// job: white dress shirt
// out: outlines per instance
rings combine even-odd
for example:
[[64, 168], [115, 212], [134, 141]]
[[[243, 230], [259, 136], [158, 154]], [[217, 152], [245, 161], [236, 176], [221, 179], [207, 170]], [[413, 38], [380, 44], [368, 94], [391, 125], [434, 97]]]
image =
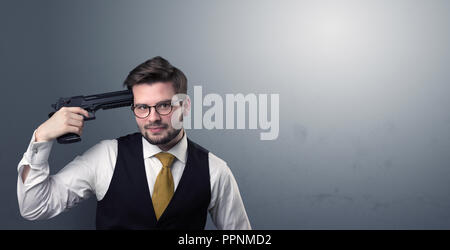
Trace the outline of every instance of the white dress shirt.
[[[102, 200], [106, 193], [113, 176], [118, 150], [118, 144], [116, 139], [102, 141], [92, 147], [82, 154], [76, 157], [55, 175], [49, 175], [49, 166], [48, 159], [54, 140], [49, 142], [35, 142], [35, 130], [27, 150], [18, 165], [18, 173], [17, 192], [20, 212], [23, 217], [29, 220], [46, 219], [51, 218], [72, 207], [81, 201], [87, 199], [94, 193], [98, 201]], [[236, 181], [226, 162], [209, 152], [209, 162], [211, 197], [208, 209], [213, 222], [218, 229], [251, 229], [250, 225]], [[147, 181], [151, 195], [158, 174], [162, 167], [161, 163], [154, 155], [162, 151], [158, 146], [151, 144], [142, 136], [144, 161]], [[185, 167], [187, 156], [187, 136], [185, 131], [183, 138], [173, 147], [168, 152], [176, 157], [171, 167], [175, 190], [179, 182]], [[29, 164], [30, 170], [24, 183], [21, 178], [23, 167]]]

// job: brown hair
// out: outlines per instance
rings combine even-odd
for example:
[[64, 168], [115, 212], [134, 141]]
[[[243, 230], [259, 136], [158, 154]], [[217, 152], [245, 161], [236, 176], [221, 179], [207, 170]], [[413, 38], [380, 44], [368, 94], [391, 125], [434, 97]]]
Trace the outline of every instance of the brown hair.
[[139, 65], [130, 72], [125, 80], [123, 85], [127, 87], [130, 91], [132, 88], [132, 86], [139, 84], [151, 84], [157, 82], [171, 82], [173, 86], [176, 93], [182, 93], [187, 94], [187, 79], [183, 72], [177, 68], [173, 66], [165, 59], [159, 56], [157, 56], [151, 59], [150, 59]]

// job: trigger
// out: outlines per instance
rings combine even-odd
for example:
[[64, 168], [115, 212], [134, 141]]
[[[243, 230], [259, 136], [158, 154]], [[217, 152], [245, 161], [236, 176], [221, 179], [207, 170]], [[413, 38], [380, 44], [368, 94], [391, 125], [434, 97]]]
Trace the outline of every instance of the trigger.
[[91, 120], [95, 119], [95, 112], [93, 111], [88, 111], [89, 117], [86, 118], [85, 116], [84, 120]]

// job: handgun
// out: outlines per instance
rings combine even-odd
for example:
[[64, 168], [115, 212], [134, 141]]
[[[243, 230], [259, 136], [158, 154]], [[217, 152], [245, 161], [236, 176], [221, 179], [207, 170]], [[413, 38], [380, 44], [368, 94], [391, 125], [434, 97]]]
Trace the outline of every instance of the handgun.
[[[86, 121], [95, 119], [95, 112], [100, 109], [104, 110], [128, 106], [131, 106], [133, 103], [133, 95], [131, 90], [126, 90], [122, 91], [111, 92], [86, 96], [77, 96], [65, 98], [60, 98], [56, 103], [51, 105], [55, 111], [50, 113], [48, 116], [49, 118], [57, 111], [63, 107], [80, 107], [84, 109], [89, 112], [89, 117], [84, 117], [85, 122]], [[61, 144], [66, 144], [73, 143], [81, 141], [80, 135], [73, 133], [67, 133], [57, 138], [57, 142]]]

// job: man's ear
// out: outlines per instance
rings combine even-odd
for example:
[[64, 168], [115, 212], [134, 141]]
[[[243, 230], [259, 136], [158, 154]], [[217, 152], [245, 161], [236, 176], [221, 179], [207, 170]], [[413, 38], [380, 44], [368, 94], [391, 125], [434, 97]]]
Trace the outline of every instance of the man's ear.
[[191, 107], [191, 103], [190, 99], [188, 95], [187, 96], [186, 94], [185, 99], [182, 104], [183, 114], [183, 116], [185, 116], [189, 115]]

